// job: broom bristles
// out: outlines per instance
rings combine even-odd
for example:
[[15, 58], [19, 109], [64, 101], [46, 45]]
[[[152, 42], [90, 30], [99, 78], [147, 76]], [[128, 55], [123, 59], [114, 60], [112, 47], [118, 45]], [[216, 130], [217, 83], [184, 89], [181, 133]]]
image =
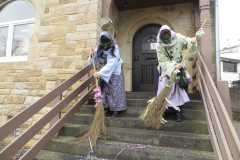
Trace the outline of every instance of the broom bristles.
[[[171, 87], [165, 86], [155, 99], [149, 105], [144, 111], [143, 109], [141, 116], [138, 118], [141, 118], [144, 123], [148, 126], [153, 127], [157, 129], [160, 129], [162, 125], [162, 118], [166, 108], [167, 102], [165, 98], [168, 98], [169, 96], [170, 90], [171, 92]], [[173, 84], [176, 78], [176, 74], [173, 74], [170, 79], [168, 85], [169, 85]]]
[[106, 128], [104, 122], [105, 117], [103, 104], [100, 102], [98, 102], [98, 105], [95, 112], [95, 116], [93, 122], [85, 131], [81, 132], [82, 137], [78, 138], [75, 142], [77, 141], [78, 142], [86, 144], [89, 144], [89, 138], [83, 135], [84, 134], [85, 134], [90, 137], [91, 142], [92, 146], [96, 145], [97, 140], [99, 136], [103, 137], [100, 139], [106, 139]]

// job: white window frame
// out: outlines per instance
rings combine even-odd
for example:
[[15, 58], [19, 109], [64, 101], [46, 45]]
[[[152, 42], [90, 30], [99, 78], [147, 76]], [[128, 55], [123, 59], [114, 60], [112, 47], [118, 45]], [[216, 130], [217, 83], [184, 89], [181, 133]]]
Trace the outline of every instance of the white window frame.
[[8, 35], [7, 42], [6, 57], [0, 57], [0, 63], [9, 62], [13, 62], [26, 61], [28, 60], [28, 56], [11, 56], [12, 48], [12, 42], [13, 38], [14, 26], [26, 24], [33, 24], [33, 26], [35, 22], [35, 18], [31, 18], [29, 19], [25, 19], [21, 20], [13, 21], [8, 22], [0, 23], [0, 27], [8, 27]]

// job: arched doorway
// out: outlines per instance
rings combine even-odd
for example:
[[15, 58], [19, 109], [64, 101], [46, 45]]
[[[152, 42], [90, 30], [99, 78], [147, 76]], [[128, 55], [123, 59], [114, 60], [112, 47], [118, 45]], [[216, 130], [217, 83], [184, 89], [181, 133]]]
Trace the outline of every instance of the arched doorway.
[[156, 38], [161, 25], [155, 24], [151, 24], [145, 26], [138, 30], [133, 39], [133, 44], [132, 73], [132, 91], [137, 92], [154, 92], [155, 90], [157, 62], [157, 58], [155, 46], [156, 46]]

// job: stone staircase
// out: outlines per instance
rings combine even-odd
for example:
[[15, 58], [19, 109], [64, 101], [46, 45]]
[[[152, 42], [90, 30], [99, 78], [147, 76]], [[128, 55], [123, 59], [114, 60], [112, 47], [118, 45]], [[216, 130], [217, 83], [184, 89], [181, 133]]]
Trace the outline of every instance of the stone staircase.
[[182, 115], [183, 121], [179, 123], [174, 121], [175, 116], [166, 114], [167, 123], [163, 125], [161, 129], [157, 131], [150, 127], [148, 127], [138, 118], [140, 111], [144, 109], [147, 105], [147, 101], [155, 95], [152, 93], [126, 92], [128, 109], [120, 114], [120, 117], [116, 118], [109, 117], [105, 118], [105, 124], [107, 128], [107, 132], [106, 141], [99, 141], [93, 149], [94, 151], [91, 158], [87, 158], [86, 156], [90, 150], [89, 145], [73, 143], [76, 138], [76, 133], [80, 132], [87, 128], [93, 121], [95, 111], [94, 107], [93, 100], [89, 100], [89, 104], [82, 107], [69, 121], [60, 131], [60, 136], [57, 138], [53, 138], [35, 158], [36, 160], [63, 159], [73, 160], [82, 159], [114, 159], [120, 151], [127, 147], [117, 158], [119, 160], [132, 160], [134, 159], [143, 160], [204, 160], [215, 159], [204, 115], [203, 109], [203, 105], [198, 94], [189, 94], [191, 101], [185, 105]]

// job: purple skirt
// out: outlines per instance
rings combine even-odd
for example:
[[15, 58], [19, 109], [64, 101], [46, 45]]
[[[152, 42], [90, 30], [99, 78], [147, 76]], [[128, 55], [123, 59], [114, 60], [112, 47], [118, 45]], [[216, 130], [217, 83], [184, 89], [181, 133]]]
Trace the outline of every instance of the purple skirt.
[[125, 81], [123, 72], [122, 70], [120, 75], [116, 75], [112, 74], [108, 84], [107, 82], [103, 88], [102, 95], [102, 101], [104, 108], [109, 108], [110, 111], [123, 111], [127, 109], [126, 99], [125, 86]]
[[[180, 107], [181, 110], [182, 108], [185, 103], [190, 101], [190, 100], [187, 93], [186, 93], [185, 89], [183, 89], [179, 87], [178, 83], [175, 83], [172, 87], [168, 98], [171, 102], [173, 104], [176, 106]], [[164, 78], [159, 77], [158, 86], [157, 95], [158, 95], [168, 82], [169, 79], [171, 79], [167, 76], [162, 77]], [[168, 103], [167, 104], [167, 105], [169, 109], [166, 110], [166, 112], [173, 112], [175, 111], [172, 106]]]

